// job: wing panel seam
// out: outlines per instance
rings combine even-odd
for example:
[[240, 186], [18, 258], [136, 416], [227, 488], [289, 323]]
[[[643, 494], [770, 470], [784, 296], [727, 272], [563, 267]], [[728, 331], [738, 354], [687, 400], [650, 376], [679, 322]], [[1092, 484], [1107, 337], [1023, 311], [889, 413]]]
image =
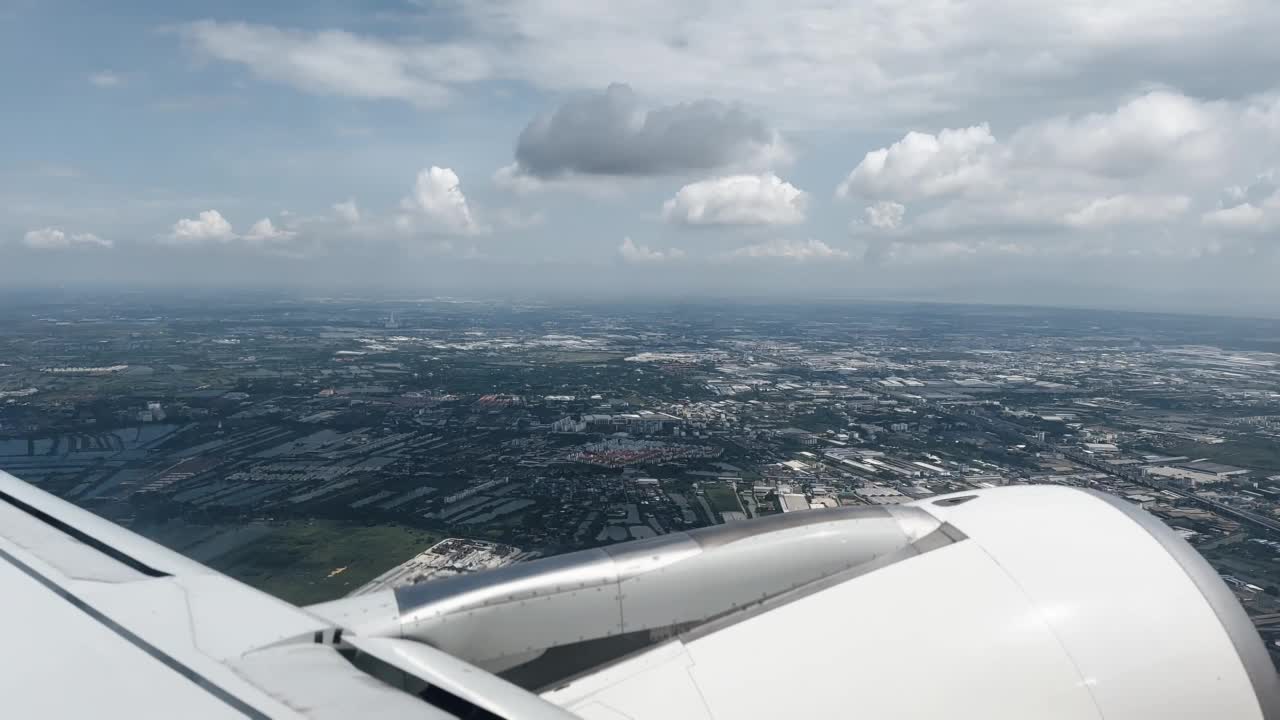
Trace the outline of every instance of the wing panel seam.
[[0, 499], [21, 511], [50, 526], [101, 553], [143, 574], [154, 578], [169, 577], [170, 573], [154, 568], [60, 519], [7, 493], [0, 492]]
[[0, 557], [49, 590], [115, 634], [230, 707], [252, 720], [271, 720], [269, 716], [216, 684], [208, 678], [174, 658], [121, 625], [88, 603], [5, 550], [0, 548]]

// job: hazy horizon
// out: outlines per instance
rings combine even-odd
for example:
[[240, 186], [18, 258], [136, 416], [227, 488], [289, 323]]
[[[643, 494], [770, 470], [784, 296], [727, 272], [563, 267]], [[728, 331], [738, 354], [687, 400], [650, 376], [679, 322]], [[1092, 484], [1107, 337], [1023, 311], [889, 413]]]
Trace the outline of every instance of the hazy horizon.
[[20, 297], [37, 304], [56, 302], [71, 306], [95, 300], [125, 301], [138, 300], [161, 303], [225, 301], [229, 304], [254, 303], [373, 303], [379, 305], [408, 305], [450, 302], [483, 304], [544, 305], [550, 307], [583, 307], [598, 306], [604, 309], [644, 305], [659, 307], [699, 306], [727, 310], [739, 307], [748, 313], [752, 307], [835, 306], [939, 306], [959, 308], [1061, 312], [1090, 312], [1183, 317], [1201, 317], [1263, 321], [1280, 320], [1280, 310], [1266, 306], [1252, 313], [1241, 307], [1214, 310], [1209, 308], [1171, 309], [1158, 305], [1018, 301], [1015, 297], [1007, 300], [957, 300], [933, 298], [905, 290], [872, 295], [793, 293], [766, 294], [691, 292], [658, 296], [615, 288], [611, 293], [577, 293], [562, 289], [492, 292], [430, 290], [426, 288], [349, 286], [283, 287], [279, 286], [185, 285], [124, 286], [87, 284], [63, 287], [15, 286], [0, 289], [0, 297]]

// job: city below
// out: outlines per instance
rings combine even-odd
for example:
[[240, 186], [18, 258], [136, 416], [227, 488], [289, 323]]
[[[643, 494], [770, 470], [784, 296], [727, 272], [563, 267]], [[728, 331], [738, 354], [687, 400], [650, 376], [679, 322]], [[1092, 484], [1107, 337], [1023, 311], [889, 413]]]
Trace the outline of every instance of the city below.
[[71, 299], [26, 294], [0, 301], [0, 468], [289, 602], [311, 603], [598, 546], [778, 513], [811, 512], [844, 505], [891, 505], [962, 490], [1031, 483], [1095, 488], [1124, 498], [1161, 518], [1203, 554], [1234, 590], [1276, 659], [1280, 640], [1280, 321], [1035, 308], [887, 303], [643, 303], [588, 305], [436, 299], [290, 298], [249, 295], [179, 299], [134, 294]]

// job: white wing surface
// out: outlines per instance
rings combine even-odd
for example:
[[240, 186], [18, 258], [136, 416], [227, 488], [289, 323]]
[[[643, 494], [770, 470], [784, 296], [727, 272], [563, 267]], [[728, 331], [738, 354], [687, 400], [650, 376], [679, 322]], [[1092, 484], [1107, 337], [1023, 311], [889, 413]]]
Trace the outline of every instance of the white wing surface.
[[453, 718], [448, 713], [359, 670], [335, 650], [339, 632], [333, 623], [244, 585], [0, 472], [0, 605], [7, 630], [0, 646], [0, 716], [18, 718], [105, 717], [131, 718]]
[[894, 507], [855, 507], [798, 512], [593, 549], [301, 608], [261, 593], [0, 472], [0, 608], [8, 628], [0, 648], [0, 702], [4, 717], [237, 718], [410, 718], [483, 720], [825, 718], [849, 717], [1116, 720], [1218, 718], [1280, 720], [1280, 687], [1269, 657], [1239, 604], [1205, 560], [1157, 519], [1110, 495], [1042, 486], [973, 491]]

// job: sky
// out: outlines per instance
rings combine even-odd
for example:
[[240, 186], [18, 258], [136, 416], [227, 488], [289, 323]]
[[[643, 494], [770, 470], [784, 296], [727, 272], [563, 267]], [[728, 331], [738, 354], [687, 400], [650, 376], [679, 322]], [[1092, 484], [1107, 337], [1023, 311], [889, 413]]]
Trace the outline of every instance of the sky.
[[597, 3], [562, 0], [404, 0], [296, 3], [9, 0], [0, 6], [0, 132], [0, 287], [179, 287], [383, 289], [430, 294], [524, 293], [575, 296], [892, 298], [1280, 315], [1280, 24], [1275, 0], [862, 0], [718, 0]]

